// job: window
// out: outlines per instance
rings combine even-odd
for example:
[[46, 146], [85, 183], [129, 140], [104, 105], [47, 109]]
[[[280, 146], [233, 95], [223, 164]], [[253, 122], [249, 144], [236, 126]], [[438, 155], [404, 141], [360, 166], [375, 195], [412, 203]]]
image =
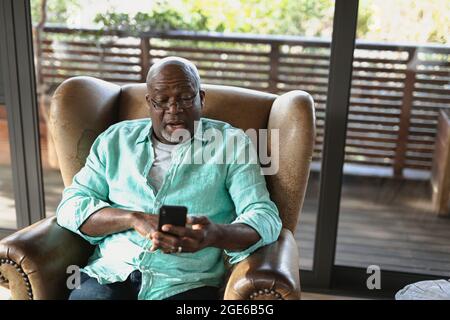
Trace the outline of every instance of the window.
[[447, 13], [450, 9], [449, 1], [397, 1], [360, 0], [358, 36], [354, 53], [353, 76], [348, 121], [344, 172], [335, 263], [339, 265], [366, 268], [370, 265], [378, 265], [382, 271], [396, 271], [449, 277], [450, 259], [450, 212], [447, 205], [438, 213], [433, 200], [433, 189], [442, 189], [435, 192], [445, 192], [436, 180], [445, 175], [448, 169], [442, 162], [449, 161], [437, 156], [437, 151], [445, 152], [443, 125], [447, 126], [448, 116], [443, 111], [449, 109], [450, 97], [450, 50], [448, 32], [449, 21]]

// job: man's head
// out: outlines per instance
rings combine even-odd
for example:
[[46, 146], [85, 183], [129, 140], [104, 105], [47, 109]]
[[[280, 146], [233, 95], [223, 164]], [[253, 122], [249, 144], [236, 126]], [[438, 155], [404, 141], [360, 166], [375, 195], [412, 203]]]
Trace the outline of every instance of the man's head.
[[205, 93], [200, 88], [200, 79], [198, 71], [194, 64], [185, 59], [177, 57], [167, 57], [154, 64], [150, 69], [147, 76], [147, 88], [146, 101], [147, 101], [153, 126], [153, 131], [159, 141], [166, 143], [175, 144], [181, 142], [179, 137], [188, 132], [192, 138], [194, 132], [194, 122], [199, 120], [201, 115], [201, 110], [204, 104]]

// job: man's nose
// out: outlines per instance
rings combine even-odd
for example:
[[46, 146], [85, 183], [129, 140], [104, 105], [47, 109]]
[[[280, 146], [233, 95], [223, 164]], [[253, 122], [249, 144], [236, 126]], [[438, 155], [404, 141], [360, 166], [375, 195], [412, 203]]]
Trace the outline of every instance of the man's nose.
[[169, 100], [168, 104], [168, 108], [167, 112], [168, 111], [171, 113], [179, 112], [180, 110], [179, 105], [179, 101], [178, 101], [174, 99], [173, 100]]

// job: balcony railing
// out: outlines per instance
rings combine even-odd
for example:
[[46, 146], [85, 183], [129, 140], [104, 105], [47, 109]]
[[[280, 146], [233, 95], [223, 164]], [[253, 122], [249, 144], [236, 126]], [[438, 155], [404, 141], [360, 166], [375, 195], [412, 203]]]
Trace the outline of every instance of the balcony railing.
[[[37, 50], [42, 55], [38, 62], [38, 77], [50, 93], [64, 79], [78, 75], [90, 75], [121, 84], [145, 81], [146, 73], [150, 65], [157, 59], [173, 55], [182, 56], [191, 60], [197, 65], [203, 82], [238, 86], [280, 94], [289, 90], [300, 89], [309, 92], [316, 102], [317, 134], [314, 161], [320, 161], [322, 147], [330, 52], [330, 41], [325, 39], [284, 36], [268, 36], [175, 31], [160, 33], [143, 33], [136, 35], [125, 32], [116, 32], [85, 29], [70, 29], [58, 27], [44, 27]], [[407, 168], [429, 172], [431, 168], [439, 108], [450, 108], [450, 47], [437, 45], [416, 46], [411, 45], [357, 41], [354, 55], [353, 74], [348, 122], [345, 162], [372, 167], [385, 167], [393, 175], [401, 177]]]

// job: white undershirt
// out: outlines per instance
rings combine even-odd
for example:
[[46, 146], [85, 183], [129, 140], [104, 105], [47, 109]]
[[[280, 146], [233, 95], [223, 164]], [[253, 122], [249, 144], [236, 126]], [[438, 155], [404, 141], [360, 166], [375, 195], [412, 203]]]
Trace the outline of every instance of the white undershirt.
[[165, 177], [166, 173], [170, 167], [172, 158], [172, 154], [176, 149], [179, 146], [175, 144], [166, 144], [161, 142], [155, 138], [154, 134], [151, 134], [151, 139], [153, 147], [154, 153], [154, 161], [151, 168], [149, 172], [149, 180], [153, 187], [158, 191], [161, 187]]

